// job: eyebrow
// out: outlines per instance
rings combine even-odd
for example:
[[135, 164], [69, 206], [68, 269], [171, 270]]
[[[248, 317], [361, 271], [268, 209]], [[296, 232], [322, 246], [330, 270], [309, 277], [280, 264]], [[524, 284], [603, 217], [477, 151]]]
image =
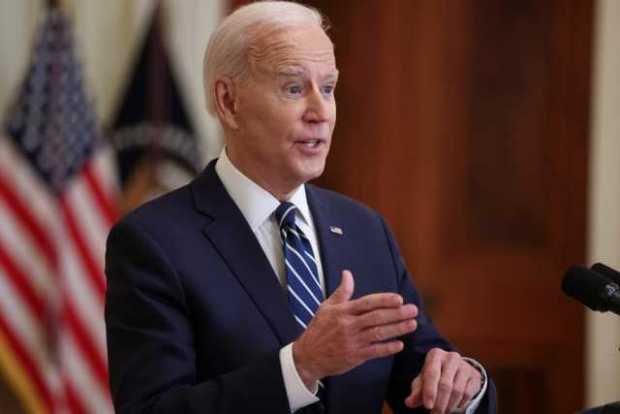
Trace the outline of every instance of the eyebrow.
[[277, 71], [277, 75], [280, 76], [288, 77], [301, 76], [305, 75], [307, 71], [302, 68], [296, 67], [284, 67], [286, 68], [282, 68]]
[[323, 79], [327, 81], [334, 81], [338, 80], [339, 76], [339, 71], [336, 69], [335, 71], [326, 75]]
[[[277, 71], [277, 77], [299, 77], [307, 75], [307, 70], [302, 68], [292, 67], [287, 67], [281, 69]], [[338, 79], [339, 75], [339, 72], [336, 68], [334, 71], [329, 73], [322, 78], [322, 80], [327, 81], [334, 81]]]

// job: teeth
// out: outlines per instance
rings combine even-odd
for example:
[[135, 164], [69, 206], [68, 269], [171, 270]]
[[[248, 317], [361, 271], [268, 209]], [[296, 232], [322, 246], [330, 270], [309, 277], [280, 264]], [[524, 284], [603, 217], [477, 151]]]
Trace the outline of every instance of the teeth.
[[309, 139], [311, 140], [306, 140], [302, 141], [303, 144], [309, 147], [314, 147], [318, 145], [320, 141], [319, 139]]

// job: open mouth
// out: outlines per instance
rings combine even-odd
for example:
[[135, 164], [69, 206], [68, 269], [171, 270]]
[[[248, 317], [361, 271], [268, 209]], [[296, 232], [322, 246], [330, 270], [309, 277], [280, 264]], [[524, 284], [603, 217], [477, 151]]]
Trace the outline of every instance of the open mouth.
[[316, 148], [323, 143], [324, 143], [324, 140], [320, 139], [303, 139], [305, 140], [301, 140], [295, 141], [299, 144], [300, 144], [309, 149], [313, 149]]

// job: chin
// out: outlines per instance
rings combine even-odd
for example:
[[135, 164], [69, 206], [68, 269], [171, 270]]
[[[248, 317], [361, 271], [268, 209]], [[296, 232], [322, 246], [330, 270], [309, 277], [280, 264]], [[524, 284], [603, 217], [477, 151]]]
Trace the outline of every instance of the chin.
[[324, 164], [323, 166], [311, 169], [307, 168], [301, 169], [296, 169], [290, 173], [292, 177], [295, 177], [295, 181], [300, 185], [317, 178], [323, 174], [324, 168]]
[[306, 165], [303, 171], [303, 175], [305, 179], [304, 182], [306, 182], [317, 178], [321, 176], [324, 171], [325, 167], [325, 160], [321, 161], [323, 162], [317, 163], [312, 163], [312, 165]]

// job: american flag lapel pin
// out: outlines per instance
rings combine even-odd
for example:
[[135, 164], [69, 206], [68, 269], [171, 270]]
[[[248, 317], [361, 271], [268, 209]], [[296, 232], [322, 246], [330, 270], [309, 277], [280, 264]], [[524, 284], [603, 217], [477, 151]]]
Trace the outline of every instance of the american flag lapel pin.
[[343, 235], [343, 231], [340, 227], [334, 226], [330, 226], [330, 231], [335, 234], [342, 236]]

